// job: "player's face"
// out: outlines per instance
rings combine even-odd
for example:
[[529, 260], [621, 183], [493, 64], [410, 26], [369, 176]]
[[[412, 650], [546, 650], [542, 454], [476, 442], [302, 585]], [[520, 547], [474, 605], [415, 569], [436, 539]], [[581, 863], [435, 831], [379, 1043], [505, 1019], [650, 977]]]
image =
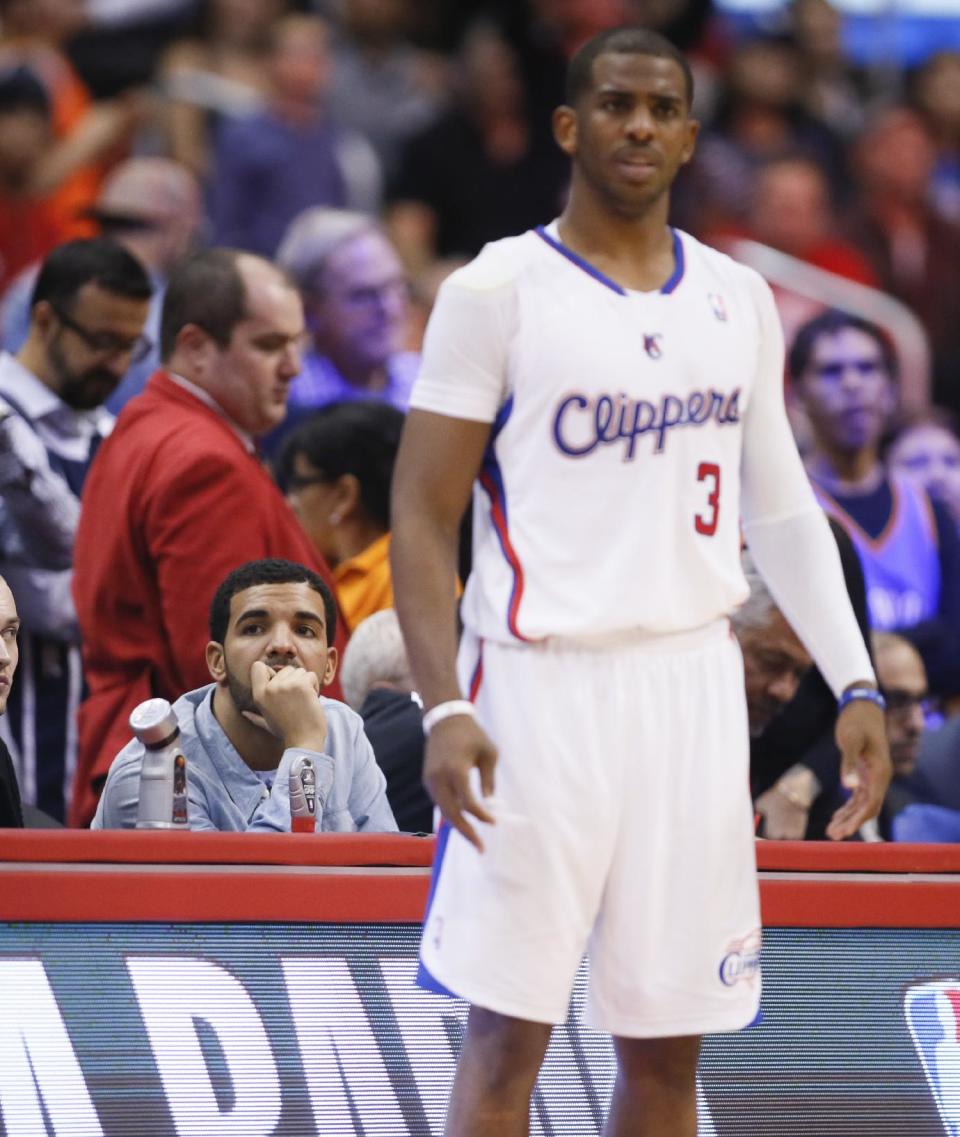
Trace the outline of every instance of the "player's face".
[[737, 633], [744, 659], [745, 689], [750, 731], [753, 736], [759, 735], [777, 713], [794, 697], [801, 680], [812, 664], [811, 658], [779, 610], [773, 609], [767, 621], [761, 627], [743, 627]]
[[800, 386], [800, 392], [818, 440], [829, 448], [849, 453], [876, 446], [895, 407], [895, 388], [886, 368], [880, 346], [872, 336], [856, 328], [845, 328], [836, 332], [821, 335], [813, 347], [810, 360]]
[[297, 292], [268, 264], [251, 259], [240, 266], [247, 293], [247, 316], [236, 325], [226, 348], [216, 349], [207, 388], [220, 406], [235, 423], [254, 436], [265, 434], [285, 418], [289, 385], [301, 368], [301, 353], [305, 334], [302, 303]]
[[287, 666], [308, 669], [318, 676], [322, 688], [332, 681], [337, 665], [337, 649], [328, 646], [323, 598], [306, 583], [259, 584], [237, 593], [231, 599], [230, 618], [224, 644], [209, 643], [207, 649], [208, 668], [215, 681], [228, 687], [232, 700], [238, 710], [257, 711], [251, 691], [250, 674], [253, 663], [260, 660], [275, 671]]
[[309, 302], [309, 321], [319, 351], [330, 356], [348, 372], [383, 366], [389, 357], [401, 349], [409, 312], [407, 280], [399, 258], [387, 239], [376, 230], [369, 230], [348, 241], [330, 254], [323, 275], [324, 287], [322, 295]]
[[554, 131], [559, 145], [574, 161], [574, 177], [587, 185], [599, 201], [623, 217], [641, 216], [667, 193], [678, 171], [693, 155], [698, 125], [689, 115], [684, 74], [673, 59], [633, 54], [608, 54], [599, 56], [593, 63], [593, 85], [574, 108], [560, 107], [554, 115]]
[[923, 704], [929, 695], [923, 664], [916, 652], [907, 644], [894, 644], [877, 653], [876, 664], [878, 680], [887, 701], [886, 720], [888, 742], [894, 774], [900, 778], [910, 774], [917, 762], [925, 723]]
[[892, 470], [914, 478], [920, 482], [933, 498], [945, 502], [955, 518], [960, 522], [960, 440], [950, 431], [936, 423], [923, 423], [907, 430], [899, 436], [889, 452], [889, 463]]
[[20, 624], [13, 595], [6, 582], [0, 579], [0, 714], [5, 712], [19, 657], [19, 651], [17, 639]]

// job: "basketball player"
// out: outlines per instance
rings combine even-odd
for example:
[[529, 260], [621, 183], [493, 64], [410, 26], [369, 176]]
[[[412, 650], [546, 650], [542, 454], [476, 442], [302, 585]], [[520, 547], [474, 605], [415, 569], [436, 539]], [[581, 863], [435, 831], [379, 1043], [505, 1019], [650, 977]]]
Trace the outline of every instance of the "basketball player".
[[[566, 104], [554, 113], [555, 138], [574, 163], [569, 203], [557, 223], [491, 244], [444, 285], [430, 324], [394, 483], [393, 567], [397, 602], [428, 730], [425, 781], [447, 822], [421, 949], [421, 982], [466, 998], [472, 1006], [447, 1118], [447, 1137], [514, 1137], [528, 1132], [529, 1100], [552, 1030], [566, 1015], [573, 980], [585, 948], [592, 962], [586, 1021], [613, 1034], [619, 1069], [605, 1134], [692, 1137], [696, 1130], [695, 1075], [700, 1033], [741, 1028], [755, 1018], [759, 1000], [759, 916], [748, 783], [748, 739], [741, 657], [726, 617], [747, 595], [739, 560], [741, 518], [754, 560], [842, 704], [837, 729], [851, 799], [833, 821], [832, 837], [846, 837], [878, 809], [889, 777], [881, 698], [847, 595], [834, 540], [810, 490], [782, 408], [782, 337], [770, 292], [758, 275], [667, 226], [669, 186], [694, 149], [690, 68], [668, 41], [641, 29], [619, 29], [590, 40], [571, 62]], [[475, 479], [474, 567], [464, 595], [458, 678], [453, 590], [458, 523]]]

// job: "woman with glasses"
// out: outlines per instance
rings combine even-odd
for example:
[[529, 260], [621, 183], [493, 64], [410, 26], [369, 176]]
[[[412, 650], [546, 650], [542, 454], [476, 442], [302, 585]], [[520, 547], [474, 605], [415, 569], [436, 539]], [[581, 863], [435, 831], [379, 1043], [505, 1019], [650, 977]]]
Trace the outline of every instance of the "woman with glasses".
[[286, 441], [279, 463], [279, 480], [311, 540], [333, 570], [338, 602], [350, 630], [371, 613], [393, 606], [393, 592], [389, 563], [389, 503], [392, 477], [404, 414], [386, 403], [368, 402], [330, 404], [302, 422]]

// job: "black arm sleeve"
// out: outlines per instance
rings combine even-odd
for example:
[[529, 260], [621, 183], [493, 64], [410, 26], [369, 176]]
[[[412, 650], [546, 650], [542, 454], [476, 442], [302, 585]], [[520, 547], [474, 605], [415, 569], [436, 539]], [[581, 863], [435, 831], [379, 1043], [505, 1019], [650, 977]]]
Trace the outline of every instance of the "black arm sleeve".
[[20, 828], [24, 825], [21, 807], [21, 800], [15, 770], [8, 750], [4, 742], [0, 739], [0, 828]]

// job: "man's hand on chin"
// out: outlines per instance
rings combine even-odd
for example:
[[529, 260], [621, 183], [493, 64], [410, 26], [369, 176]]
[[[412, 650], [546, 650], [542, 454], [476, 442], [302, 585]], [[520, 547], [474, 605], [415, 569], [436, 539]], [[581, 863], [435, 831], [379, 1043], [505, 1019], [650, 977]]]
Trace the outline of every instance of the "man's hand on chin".
[[254, 724], [262, 727], [283, 741], [285, 747], [322, 751], [327, 733], [326, 716], [319, 698], [321, 688], [318, 677], [311, 671], [299, 667], [285, 666], [277, 672], [258, 659], [251, 667], [251, 688], [254, 701], [261, 712], [243, 711], [243, 715]]

